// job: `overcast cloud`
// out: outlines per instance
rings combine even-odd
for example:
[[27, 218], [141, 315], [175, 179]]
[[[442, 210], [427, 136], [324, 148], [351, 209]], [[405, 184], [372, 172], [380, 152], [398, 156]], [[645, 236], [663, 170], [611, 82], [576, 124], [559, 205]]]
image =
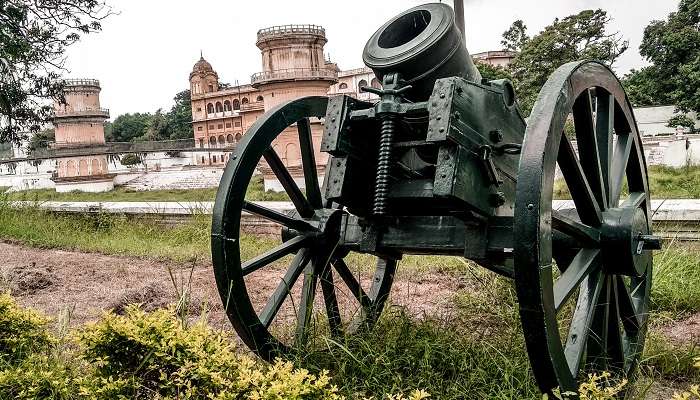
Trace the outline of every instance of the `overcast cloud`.
[[[111, 109], [112, 118], [127, 112], [152, 112], [159, 108], [170, 109], [174, 93], [189, 87], [188, 75], [201, 50], [217, 72], [221, 81], [229, 83], [248, 83], [251, 75], [261, 69], [260, 52], [255, 46], [257, 29], [280, 24], [318, 24], [325, 27], [328, 40], [325, 53], [344, 70], [362, 66], [361, 53], [366, 39], [386, 20], [401, 11], [427, 1], [405, 0], [361, 0], [235, 1], [213, 0], [186, 1], [170, 0], [111, 0], [110, 4], [120, 13], [104, 21], [102, 32], [88, 36], [68, 51], [69, 77], [86, 77], [100, 79], [102, 86], [102, 106]], [[620, 76], [630, 69], [646, 65], [638, 53], [644, 27], [652, 20], [665, 18], [678, 4], [678, 0], [465, 0], [467, 45], [471, 53], [500, 49], [501, 35], [515, 19], [524, 19], [530, 35], [538, 32], [555, 18], [570, 15], [584, 9], [604, 8], [613, 19], [610, 29], [620, 32], [630, 43], [630, 48], [615, 66]]]

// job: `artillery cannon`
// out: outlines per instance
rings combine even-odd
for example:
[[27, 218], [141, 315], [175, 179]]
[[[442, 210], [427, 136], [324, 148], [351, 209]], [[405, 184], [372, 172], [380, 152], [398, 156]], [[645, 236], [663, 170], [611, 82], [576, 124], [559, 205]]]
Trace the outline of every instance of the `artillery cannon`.
[[[461, 256], [514, 281], [524, 335], [534, 375], [542, 392], [575, 390], [584, 371], [612, 370], [631, 376], [643, 350], [652, 273], [652, 250], [660, 248], [660, 240], [651, 234], [649, 186], [642, 144], [629, 101], [618, 80], [607, 66], [591, 60], [564, 64], [547, 80], [527, 122], [521, 115], [512, 85], [508, 80], [483, 81], [464, 44], [451, 8], [443, 4], [428, 4], [411, 9], [391, 19], [369, 39], [362, 58], [382, 82], [382, 88], [364, 88], [380, 96], [377, 102], [365, 102], [349, 96], [307, 97], [277, 105], [253, 124], [229, 160], [216, 198], [212, 231], [212, 248], [216, 282], [229, 319], [244, 342], [267, 361], [304, 342], [312, 328], [336, 335], [352, 333], [375, 324], [385, 305], [399, 260], [406, 254]], [[273, 172], [296, 209], [285, 214], [246, 200], [245, 193], [260, 164]], [[242, 212], [254, 214], [280, 226], [279, 244], [251, 258], [244, 243], [252, 238], [240, 232]], [[265, 306], [256, 308], [250, 300], [264, 289], [247, 285], [245, 279], [263, 268], [279, 270], [279, 282], [273, 282]], [[303, 165], [287, 166], [272, 146], [282, 136], [297, 140]], [[569, 208], [553, 209], [552, 200], [557, 170], [563, 177], [573, 200]], [[316, 166], [317, 148], [328, 156], [322, 188], [319, 184]], [[287, 317], [296, 321], [295, 333], [286, 334], [273, 323]], [[567, 121], [572, 121], [576, 136], [564, 134]], [[319, 130], [322, 123], [322, 137], [314, 139], [312, 125]], [[296, 181], [290, 170], [304, 173]], [[315, 309], [327, 317], [321, 322]]]

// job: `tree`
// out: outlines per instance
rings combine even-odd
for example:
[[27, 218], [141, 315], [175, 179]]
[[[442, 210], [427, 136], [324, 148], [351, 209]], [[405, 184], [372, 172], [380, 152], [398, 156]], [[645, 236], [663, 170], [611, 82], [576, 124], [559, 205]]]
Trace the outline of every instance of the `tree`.
[[116, 118], [112, 124], [112, 140], [118, 142], [127, 142], [146, 135], [149, 122], [151, 118], [151, 114], [147, 113], [135, 113], [133, 114], [127, 113]]
[[167, 115], [163, 114], [161, 109], [159, 109], [147, 120], [146, 127], [146, 133], [143, 139], [151, 141], [166, 140], [170, 139], [169, 119]]
[[46, 129], [41, 131], [34, 134], [31, 138], [29, 142], [27, 147], [29, 154], [32, 154], [35, 150], [48, 148], [49, 143], [55, 141], [55, 129]]
[[189, 88], [176, 94], [174, 98], [175, 103], [168, 114], [169, 135], [170, 139], [184, 139], [191, 138], [193, 134], [191, 123], [192, 121], [191, 95]]
[[507, 79], [512, 80], [512, 77], [509, 71], [505, 68], [499, 66], [495, 66], [475, 60], [475, 64], [481, 75], [484, 79], [488, 80]]
[[695, 121], [686, 114], [678, 114], [670, 118], [666, 126], [670, 128], [684, 128], [688, 130], [688, 132], [693, 132], [695, 128]]
[[126, 166], [130, 166], [137, 165], [142, 163], [142, 161], [138, 155], [133, 153], [129, 153], [121, 157], [120, 161], [122, 165]]
[[501, 42], [503, 46], [504, 50], [513, 51], [518, 52], [522, 50], [522, 49], [529, 39], [529, 38], [526, 32], [527, 28], [522, 20], [517, 20], [513, 22], [510, 28], [502, 34], [503, 38]]
[[655, 106], [672, 104], [673, 100], [668, 92], [664, 88], [665, 83], [663, 79], [659, 79], [658, 70], [655, 66], [648, 66], [638, 70], [633, 69], [621, 79], [631, 103], [635, 106]]
[[[653, 66], [645, 68], [642, 77], [632, 76], [637, 81], [632, 81], [633, 87], [639, 92], [634, 99], [643, 101], [648, 100], [657, 104], [674, 104], [683, 112], [691, 111], [700, 112], [700, 0], [681, 0], [677, 11], [670, 13], [665, 21], [652, 21], [645, 29], [640, 51], [641, 55], [651, 62]], [[638, 84], [641, 79], [643, 84]]]
[[0, 141], [8, 141], [19, 142], [27, 137], [27, 132], [38, 132], [51, 116], [51, 100], [61, 101], [63, 85], [58, 78], [63, 70], [66, 48], [79, 40], [82, 35], [101, 30], [101, 20], [111, 14], [110, 9], [100, 0], [2, 0], [0, 4]]
[[611, 66], [628, 47], [628, 42], [624, 40], [616, 33], [607, 33], [607, 25], [610, 20], [605, 11], [599, 9], [595, 10], [586, 10], [560, 20], [556, 19], [540, 33], [528, 39], [525, 33], [525, 26], [517, 21], [504, 34], [504, 45], [514, 47], [520, 47], [520, 51], [509, 67], [511, 71], [519, 101], [525, 111], [529, 112], [541, 88], [551, 74], [561, 65], [575, 60], [590, 59], [599, 60]]

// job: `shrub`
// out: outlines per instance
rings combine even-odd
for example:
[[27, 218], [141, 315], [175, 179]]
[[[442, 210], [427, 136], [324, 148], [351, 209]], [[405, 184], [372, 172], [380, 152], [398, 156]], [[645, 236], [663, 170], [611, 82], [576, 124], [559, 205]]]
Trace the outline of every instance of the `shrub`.
[[60, 400], [77, 398], [79, 387], [75, 378], [76, 374], [68, 364], [61, 362], [54, 357], [44, 354], [39, 355], [35, 354], [30, 356], [16, 366], [12, 366], [0, 371], [0, 400], [30, 400], [47, 399]]
[[125, 155], [120, 159], [120, 163], [125, 166], [131, 166], [139, 164], [142, 162], [138, 155], [131, 153]]
[[128, 397], [147, 397], [153, 393], [161, 397], [200, 398], [207, 396], [220, 399], [338, 399], [337, 389], [331, 385], [327, 373], [322, 372], [315, 376], [302, 369], [295, 370], [290, 363], [278, 362], [268, 368], [249, 357], [235, 354], [230, 338], [212, 330], [203, 321], [187, 329], [177, 320], [173, 310], [159, 310], [149, 314], [133, 306], [128, 306], [124, 317], [106, 313], [101, 321], [88, 326], [77, 335], [84, 359], [94, 367], [96, 380], [90, 383], [93, 388], [103, 387], [103, 383], [112, 383], [113, 389], [110, 394]]
[[33, 311], [19, 308], [9, 293], [0, 294], [0, 362], [3, 364], [15, 364], [21, 361], [32, 353], [47, 349], [53, 340], [46, 330], [46, 326], [48, 322], [46, 318]]

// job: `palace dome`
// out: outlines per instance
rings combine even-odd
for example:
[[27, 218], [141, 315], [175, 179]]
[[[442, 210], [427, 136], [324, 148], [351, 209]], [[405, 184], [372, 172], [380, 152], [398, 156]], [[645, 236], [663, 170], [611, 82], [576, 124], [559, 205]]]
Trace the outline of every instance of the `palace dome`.
[[213, 72], [213, 68], [210, 63], [203, 58], [203, 56], [199, 57], [201, 58], [195, 63], [192, 73], [196, 73]]

